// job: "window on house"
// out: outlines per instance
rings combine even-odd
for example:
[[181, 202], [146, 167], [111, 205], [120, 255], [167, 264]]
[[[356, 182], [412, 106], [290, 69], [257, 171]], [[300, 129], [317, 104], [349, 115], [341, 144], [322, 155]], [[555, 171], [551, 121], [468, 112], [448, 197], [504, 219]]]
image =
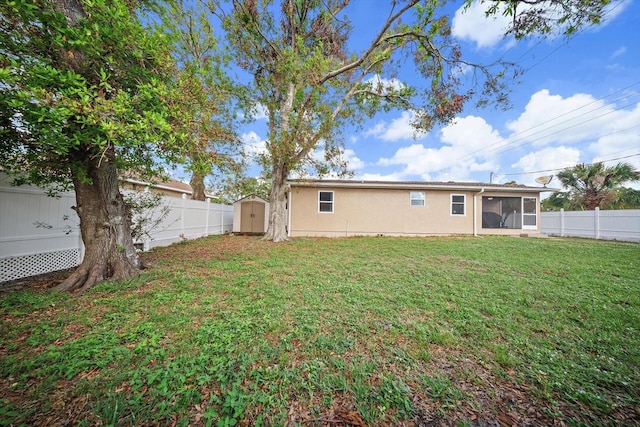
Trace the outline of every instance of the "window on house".
[[423, 192], [415, 191], [411, 191], [410, 194], [410, 205], [413, 206], [424, 206], [425, 204], [425, 193]]
[[319, 212], [329, 213], [333, 213], [334, 209], [333, 203], [334, 203], [334, 191], [319, 191]]
[[460, 195], [452, 194], [451, 197], [451, 215], [465, 215], [465, 195]]

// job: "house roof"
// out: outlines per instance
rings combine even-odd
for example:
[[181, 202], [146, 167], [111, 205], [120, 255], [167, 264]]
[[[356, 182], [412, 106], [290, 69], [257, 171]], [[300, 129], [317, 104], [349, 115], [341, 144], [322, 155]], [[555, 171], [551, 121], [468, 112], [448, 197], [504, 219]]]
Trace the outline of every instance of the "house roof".
[[122, 180], [130, 183], [135, 184], [154, 187], [155, 188], [173, 191], [180, 193], [189, 194], [189, 195], [193, 193], [191, 186], [188, 184], [174, 179], [170, 179], [166, 181], [162, 181], [155, 183], [151, 183], [147, 181], [144, 181], [133, 178], [125, 177], [121, 177]]
[[504, 184], [473, 182], [456, 182], [450, 181], [446, 182], [426, 181], [376, 181], [354, 180], [305, 180], [289, 180], [288, 182], [291, 187], [319, 187], [321, 188], [334, 187], [369, 189], [405, 189], [416, 190], [420, 189], [429, 190], [487, 191], [537, 193], [551, 191], [559, 191], [556, 189], [541, 187], [533, 187], [520, 184]]

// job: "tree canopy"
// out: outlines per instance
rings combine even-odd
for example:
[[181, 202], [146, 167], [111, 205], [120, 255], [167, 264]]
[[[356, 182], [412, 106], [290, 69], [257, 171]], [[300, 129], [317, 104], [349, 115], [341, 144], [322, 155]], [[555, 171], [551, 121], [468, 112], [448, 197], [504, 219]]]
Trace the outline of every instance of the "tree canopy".
[[0, 9], [0, 50], [3, 54], [0, 64], [0, 159], [4, 171], [21, 173], [21, 179], [37, 184], [69, 184], [73, 175], [85, 179], [85, 162], [90, 158], [104, 156], [111, 152], [120, 169], [141, 169], [149, 172], [159, 158], [175, 160], [181, 152], [181, 143], [171, 131], [170, 111], [165, 105], [172, 100], [166, 78], [174, 73], [169, 48], [159, 33], [152, 33], [141, 25], [129, 2], [123, 1], [81, 3], [43, 0], [34, 2], [4, 2]]
[[[600, 25], [608, 9], [615, 3], [610, 0], [507, 0], [489, 2], [486, 12], [487, 16], [501, 14], [511, 18], [505, 33], [514, 35], [516, 39], [521, 39], [531, 35], [547, 35], [553, 33], [560, 33], [566, 36], [571, 36], [587, 25]], [[471, 5], [475, 0], [466, 0], [467, 7]]]
[[173, 46], [173, 56], [178, 66], [176, 81], [177, 88], [175, 101], [179, 107], [182, 118], [175, 124], [189, 140], [189, 148], [186, 153], [188, 160], [187, 168], [191, 173], [190, 184], [193, 190], [192, 199], [205, 200], [205, 177], [214, 174], [236, 176], [241, 171], [244, 159], [236, 129], [238, 118], [236, 113], [238, 104], [243, 101], [241, 86], [234, 81], [226, 71], [230, 56], [218, 49], [218, 41], [208, 16], [207, 10], [198, 2], [177, 0], [167, 5], [160, 29], [171, 38]]
[[593, 210], [597, 207], [603, 209], [620, 209], [636, 207], [640, 206], [637, 190], [622, 187], [623, 184], [640, 180], [640, 173], [627, 163], [619, 163], [613, 166], [606, 166], [602, 161], [591, 164], [580, 164], [564, 169], [556, 175], [567, 191], [553, 193], [545, 203], [548, 208], [561, 209]]

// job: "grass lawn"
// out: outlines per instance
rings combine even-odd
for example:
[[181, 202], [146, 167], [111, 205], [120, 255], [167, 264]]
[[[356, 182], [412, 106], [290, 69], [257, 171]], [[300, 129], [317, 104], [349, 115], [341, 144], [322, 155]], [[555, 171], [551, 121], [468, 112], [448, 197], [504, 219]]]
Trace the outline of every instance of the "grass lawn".
[[436, 425], [640, 425], [640, 245], [611, 242], [503, 237], [298, 239], [276, 246], [253, 237], [219, 236], [173, 245], [144, 255], [153, 266], [137, 279], [124, 283], [106, 283], [80, 296], [41, 290], [0, 292], [0, 425], [215, 425], [331, 426]]

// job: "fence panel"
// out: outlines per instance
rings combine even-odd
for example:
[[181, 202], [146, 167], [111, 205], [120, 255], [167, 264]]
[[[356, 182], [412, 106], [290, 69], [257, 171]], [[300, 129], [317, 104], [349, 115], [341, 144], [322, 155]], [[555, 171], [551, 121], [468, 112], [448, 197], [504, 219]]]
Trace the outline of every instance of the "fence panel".
[[[74, 267], [81, 262], [84, 249], [79, 230], [79, 219], [75, 211], [71, 208], [75, 203], [75, 192], [59, 193], [57, 197], [49, 197], [44, 189], [31, 186], [15, 187], [11, 185], [11, 178], [0, 172], [0, 282], [12, 280]], [[168, 197], [161, 198], [162, 205], [148, 213], [150, 218], [159, 218], [166, 209], [166, 217], [149, 233], [151, 237], [144, 238], [141, 243], [145, 250], [158, 246], [166, 246], [181, 240], [231, 232], [233, 225], [233, 206]]]
[[602, 238], [620, 240], [624, 240], [640, 242], [640, 210], [614, 210], [612, 211], [600, 211], [600, 227], [599, 231]]
[[74, 267], [81, 262], [83, 248], [78, 227], [79, 221], [77, 214], [71, 208], [75, 203], [75, 194], [71, 192], [61, 193], [56, 198], [47, 196], [44, 190], [31, 186], [15, 187], [11, 185], [11, 178], [0, 173], [0, 282]]
[[610, 210], [602, 211], [598, 209], [592, 211], [573, 211], [545, 212], [541, 213], [541, 232], [550, 235], [626, 241], [635, 242], [640, 242], [640, 210]]

